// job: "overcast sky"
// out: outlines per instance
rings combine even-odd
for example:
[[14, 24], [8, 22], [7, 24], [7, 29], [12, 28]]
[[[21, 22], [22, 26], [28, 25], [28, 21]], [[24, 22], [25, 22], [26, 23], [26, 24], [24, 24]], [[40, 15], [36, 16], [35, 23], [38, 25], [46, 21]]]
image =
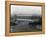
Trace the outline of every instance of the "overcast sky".
[[37, 15], [41, 15], [41, 7], [39, 6], [21, 6], [15, 5], [11, 5], [11, 15], [18, 14], [23, 14], [34, 15], [32, 14]]

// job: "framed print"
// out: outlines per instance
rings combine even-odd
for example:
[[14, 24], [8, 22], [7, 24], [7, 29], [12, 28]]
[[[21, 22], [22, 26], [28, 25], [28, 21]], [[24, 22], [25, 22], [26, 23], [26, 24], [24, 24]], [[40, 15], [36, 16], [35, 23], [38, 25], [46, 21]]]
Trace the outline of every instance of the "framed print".
[[10, 36], [21, 35], [26, 35], [37, 34], [41, 34], [45, 33], [45, 4], [43, 3], [30, 2], [26, 2], [14, 1], [6, 1], [6, 7], [5, 5], [6, 11], [5, 9], [6, 13], [5, 12], [6, 20], [6, 36]]

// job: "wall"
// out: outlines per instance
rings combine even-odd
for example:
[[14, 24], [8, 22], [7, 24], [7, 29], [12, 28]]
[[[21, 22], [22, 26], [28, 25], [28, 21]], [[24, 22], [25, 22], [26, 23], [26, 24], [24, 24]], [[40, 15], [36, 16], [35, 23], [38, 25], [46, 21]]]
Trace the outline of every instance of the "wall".
[[[0, 0], [0, 37], [5, 37], [4, 35], [5, 35], [5, 0]], [[16, 37], [46, 37], [46, 34], [39, 34], [39, 35], [24, 35], [24, 36], [16, 36]], [[46, 3], [46, 1], [45, 0], [16, 0], [16, 1], [28, 1], [28, 2], [43, 2]], [[45, 8], [46, 9], [46, 7]], [[12, 0], [13, 1], [13, 0]], [[46, 14], [46, 13], [45, 13]], [[46, 15], [45, 15], [46, 16]], [[46, 18], [46, 17], [45, 18]], [[46, 20], [45, 20], [46, 21]], [[46, 23], [45, 24], [46, 24]], [[46, 28], [46, 27], [45, 27]], [[46, 31], [46, 30], [45, 31]]]

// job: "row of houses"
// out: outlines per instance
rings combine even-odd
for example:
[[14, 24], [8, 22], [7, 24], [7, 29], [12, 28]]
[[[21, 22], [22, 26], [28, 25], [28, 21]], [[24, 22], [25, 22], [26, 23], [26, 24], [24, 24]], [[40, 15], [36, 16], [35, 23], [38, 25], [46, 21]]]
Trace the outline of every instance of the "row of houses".
[[[12, 23], [23, 22], [29, 22], [33, 24], [36, 24], [34, 23], [38, 24], [42, 24], [42, 16], [31, 16], [27, 15], [29, 16], [26, 16], [22, 15], [24, 16], [20, 15], [16, 15], [13, 17], [11, 17], [11, 21]], [[13, 25], [14, 25], [14, 24], [13, 23]]]

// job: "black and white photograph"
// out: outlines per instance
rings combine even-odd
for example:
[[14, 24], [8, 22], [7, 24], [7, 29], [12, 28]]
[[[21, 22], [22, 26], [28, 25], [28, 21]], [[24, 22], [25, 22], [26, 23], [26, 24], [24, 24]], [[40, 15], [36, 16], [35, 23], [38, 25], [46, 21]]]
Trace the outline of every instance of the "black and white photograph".
[[38, 32], [42, 31], [42, 20], [41, 7], [39, 6], [27, 6], [15, 5], [11, 5], [11, 9], [10, 7], [11, 11], [9, 12], [11, 12], [10, 16], [11, 14], [10, 19], [10, 32]]

